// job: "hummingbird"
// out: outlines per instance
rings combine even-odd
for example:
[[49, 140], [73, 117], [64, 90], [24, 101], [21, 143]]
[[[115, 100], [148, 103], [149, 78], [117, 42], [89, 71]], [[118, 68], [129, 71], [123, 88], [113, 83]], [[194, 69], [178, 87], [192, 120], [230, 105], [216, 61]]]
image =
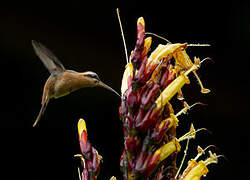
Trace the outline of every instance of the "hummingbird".
[[45, 84], [43, 90], [42, 98], [41, 103], [41, 108], [39, 113], [33, 125], [35, 127], [44, 113], [48, 104], [49, 100], [53, 98], [58, 98], [69, 94], [72, 92], [82, 88], [93, 87], [100, 87], [108, 89], [116, 94], [120, 97], [120, 95], [113, 89], [101, 81], [96, 73], [91, 71], [83, 72], [77, 72], [73, 70], [66, 70], [63, 65], [54, 54], [41, 43], [34, 40], [32, 40], [32, 45], [36, 54], [50, 73], [50, 75]]

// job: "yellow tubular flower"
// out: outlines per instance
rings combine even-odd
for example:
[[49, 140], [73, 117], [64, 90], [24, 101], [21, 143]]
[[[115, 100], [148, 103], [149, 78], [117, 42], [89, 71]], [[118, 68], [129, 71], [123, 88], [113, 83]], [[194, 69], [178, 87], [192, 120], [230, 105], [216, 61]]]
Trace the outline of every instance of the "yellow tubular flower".
[[[170, 155], [174, 152], [179, 152], [181, 148], [179, 142], [188, 139], [195, 138], [196, 132], [204, 129], [200, 129], [196, 130], [195, 129], [192, 123], [189, 132], [185, 134], [181, 137], [178, 140], [177, 138], [173, 138], [170, 142], [162, 146], [157, 150], [155, 151], [154, 155], [160, 154], [159, 161], [160, 162], [167, 158]], [[211, 162], [208, 160], [207, 160], [207, 161]]]
[[184, 178], [183, 180], [200, 180], [201, 176], [206, 175], [208, 172], [208, 168], [207, 168], [205, 163], [203, 161], [199, 161], [197, 165], [192, 168], [189, 172]]
[[[183, 174], [184, 179], [182, 180], [191, 180], [195, 179], [199, 180], [201, 176], [205, 175], [209, 172], [208, 171], [207, 165], [218, 162], [218, 157], [225, 157], [222, 155], [218, 155], [218, 156], [210, 151], [209, 152], [210, 157], [208, 158], [204, 161], [199, 161], [198, 164], [196, 162], [194, 159], [190, 160], [190, 164], [188, 164], [188, 168], [187, 167]], [[203, 154], [204, 152], [205, 151], [201, 149], [201, 148], [197, 150], [200, 151], [199, 154]], [[189, 171], [190, 172], [185, 172], [187, 171], [187, 168]], [[209, 147], [211, 147], [212, 146], [208, 146], [206, 149]], [[196, 163], [198, 165], [194, 165]], [[189, 167], [190, 165], [190, 169]], [[191, 167], [192, 166], [194, 167]]]
[[84, 120], [83, 119], [79, 119], [78, 124], [78, 133], [80, 137], [83, 131], [86, 131], [87, 134], [86, 124]]
[[182, 174], [181, 178], [179, 179], [183, 179], [185, 176], [186, 178], [186, 176], [191, 170], [193, 168], [198, 164], [194, 159], [192, 159], [188, 161], [188, 166], [187, 167]]
[[175, 60], [177, 64], [184, 68], [188, 68], [192, 66], [193, 64], [191, 60], [187, 54], [185, 50], [181, 50], [183, 51], [179, 51], [173, 54]]
[[123, 97], [123, 95], [128, 88], [128, 79], [130, 75], [132, 78], [133, 72], [133, 67], [132, 63], [128, 63], [125, 68], [125, 69], [122, 80], [121, 90], [121, 94]]
[[163, 161], [165, 159], [174, 152], [179, 152], [181, 148], [180, 144], [179, 143], [176, 138], [173, 138], [170, 142], [162, 146], [154, 153], [155, 155], [159, 153], [160, 153], [159, 162]]
[[166, 121], [169, 121], [171, 123], [168, 125], [168, 129], [169, 129], [174, 126], [174, 127], [178, 126], [178, 124], [179, 120], [176, 118], [174, 114], [170, 114], [170, 117], [164, 120], [160, 123], [159, 128], [161, 129], [163, 125], [164, 125]]
[[179, 76], [172, 82], [167, 86], [157, 99], [156, 102], [155, 100], [157, 110], [159, 110], [166, 105], [167, 102], [182, 88], [185, 84], [189, 84], [190, 82], [187, 76], [189, 73], [198, 68], [197, 67], [196, 65], [193, 65], [191, 68], [184, 73]]
[[151, 62], [153, 64], [158, 64], [159, 62], [162, 58], [166, 58], [173, 55], [173, 53], [174, 53], [181, 50], [186, 49], [184, 48], [188, 45], [185, 43], [184, 44], [178, 43], [174, 43], [176, 44], [172, 44], [162, 45], [163, 44], [158, 45], [158, 47], [153, 51], [148, 59], [148, 61], [147, 65]]
[[160, 54], [164, 49], [165, 47], [165, 50], [167, 45], [165, 45], [159, 44], [157, 48], [152, 52], [148, 59], [147, 66], [149, 62], [153, 62], [153, 60], [155, 60], [159, 53]]

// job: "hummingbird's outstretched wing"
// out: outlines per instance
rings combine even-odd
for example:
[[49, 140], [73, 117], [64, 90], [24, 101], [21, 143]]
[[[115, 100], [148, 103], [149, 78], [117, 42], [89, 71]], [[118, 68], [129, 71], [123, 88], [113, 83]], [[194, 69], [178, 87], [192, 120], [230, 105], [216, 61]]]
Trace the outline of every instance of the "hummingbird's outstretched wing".
[[65, 71], [65, 69], [63, 65], [53, 53], [43, 45], [40, 43], [34, 40], [32, 40], [32, 45], [37, 55], [41, 60], [45, 66], [49, 71], [52, 74], [56, 72], [61, 72]]

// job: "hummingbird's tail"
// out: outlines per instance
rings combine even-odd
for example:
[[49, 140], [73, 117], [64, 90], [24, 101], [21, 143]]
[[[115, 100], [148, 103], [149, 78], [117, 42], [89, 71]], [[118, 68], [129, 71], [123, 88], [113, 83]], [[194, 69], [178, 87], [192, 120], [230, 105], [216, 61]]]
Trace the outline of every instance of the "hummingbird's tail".
[[45, 101], [42, 105], [40, 111], [33, 125], [34, 128], [40, 120], [41, 116], [43, 115], [45, 111], [49, 100], [48, 99], [47, 97]]

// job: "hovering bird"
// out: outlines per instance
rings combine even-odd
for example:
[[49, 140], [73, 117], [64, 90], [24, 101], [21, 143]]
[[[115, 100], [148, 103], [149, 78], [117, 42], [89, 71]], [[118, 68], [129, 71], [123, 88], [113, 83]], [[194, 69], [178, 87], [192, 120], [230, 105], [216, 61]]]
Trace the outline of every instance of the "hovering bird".
[[107, 85], [101, 81], [96, 73], [89, 71], [80, 73], [72, 70], [66, 70], [63, 65], [54, 54], [43, 45], [36, 41], [32, 40], [32, 45], [37, 55], [41, 60], [50, 73], [51, 74], [47, 80], [44, 86], [42, 97], [41, 108], [39, 113], [33, 125], [35, 127], [44, 113], [48, 103], [51, 98], [58, 98], [69, 94], [72, 92], [77, 90], [81, 88], [92, 87], [102, 87], [107, 89], [111, 91], [120, 96], [117, 92]]

